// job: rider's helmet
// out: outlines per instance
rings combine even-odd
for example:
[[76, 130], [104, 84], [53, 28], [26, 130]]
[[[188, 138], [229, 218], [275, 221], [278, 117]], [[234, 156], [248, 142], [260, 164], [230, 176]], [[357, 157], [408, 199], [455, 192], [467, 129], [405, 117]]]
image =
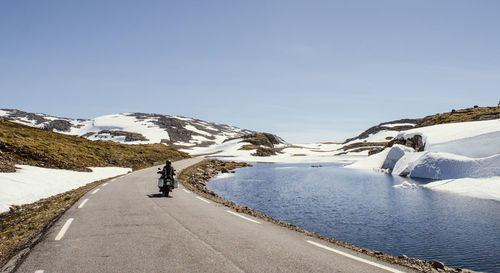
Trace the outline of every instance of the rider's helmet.
[[168, 159], [166, 162], [167, 167], [168, 166], [172, 165], [171, 164], [171, 163]]

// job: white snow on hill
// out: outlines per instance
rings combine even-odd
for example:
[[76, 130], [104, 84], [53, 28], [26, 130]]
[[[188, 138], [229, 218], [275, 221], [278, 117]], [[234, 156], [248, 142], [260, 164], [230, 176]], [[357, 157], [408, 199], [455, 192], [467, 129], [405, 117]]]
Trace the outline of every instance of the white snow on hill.
[[[306, 144], [294, 144], [282, 143], [274, 145], [275, 156], [255, 156], [256, 149], [247, 150], [248, 142], [244, 142], [241, 136], [254, 132], [231, 126], [208, 122], [190, 118], [176, 116], [138, 113], [127, 113], [108, 115], [87, 120], [60, 118], [14, 110], [2, 109], [0, 116], [12, 121], [61, 133], [82, 136], [92, 140], [110, 140], [128, 144], [151, 143], [163, 143], [167, 145], [175, 145], [192, 155], [201, 155], [236, 161], [289, 163], [313, 162], [355, 162], [347, 168], [384, 169], [393, 175], [443, 180], [437, 182], [429, 183], [426, 187], [436, 190], [445, 190], [473, 196], [485, 197], [500, 196], [500, 192], [490, 192], [496, 190], [495, 184], [500, 176], [500, 119], [492, 120], [444, 124], [417, 128], [413, 128], [418, 120], [408, 119], [388, 122], [373, 126], [356, 137], [349, 139], [343, 144], [324, 143]], [[422, 152], [416, 152], [411, 148], [397, 144], [369, 157], [368, 151], [377, 147], [384, 147], [385, 143], [395, 138], [402, 139], [410, 139], [417, 135], [421, 137], [426, 149]]]
[[221, 144], [224, 140], [254, 132], [235, 127], [216, 123], [211, 123], [195, 119], [177, 116], [155, 114], [133, 113], [127, 113], [107, 115], [91, 119], [78, 119], [60, 118], [41, 114], [29, 113], [17, 110], [1, 109], [0, 116], [8, 120], [30, 126], [51, 130], [55, 132], [72, 135], [82, 136], [92, 140], [108, 140], [128, 144], [141, 144], [162, 143], [190, 147], [195, 147], [199, 146], [206, 147]]
[[438, 152], [445, 152], [472, 157], [484, 157], [500, 153], [500, 120], [488, 120], [484, 121], [479, 121], [443, 124], [426, 127], [416, 128], [402, 132], [395, 137], [408, 139], [416, 135], [422, 136], [425, 147], [425, 151]]
[[[351, 162], [359, 157], [359, 155], [349, 155], [335, 156], [339, 153], [338, 149], [343, 145], [339, 144], [324, 144], [320, 143], [314, 144], [283, 144], [275, 145], [275, 149], [279, 151], [274, 155], [262, 157], [252, 155], [256, 150], [245, 150], [241, 148], [249, 143], [241, 142], [241, 139], [235, 139], [224, 143], [207, 148], [193, 148], [192, 155], [205, 155], [209, 154], [210, 157], [227, 160], [250, 162], [286, 163], [305, 163], [328, 162]], [[180, 150], [183, 151], [190, 152], [187, 150]]]
[[349, 168], [380, 169], [386, 169], [394, 175], [406, 176], [410, 177], [445, 180], [428, 184], [426, 187], [435, 190], [443, 190], [483, 198], [491, 198], [500, 200], [500, 187], [495, 183], [499, 183], [500, 171], [500, 119], [492, 120], [444, 124], [412, 129], [400, 133], [396, 138], [410, 139], [416, 135], [421, 136], [425, 146], [424, 152], [416, 152], [412, 149], [401, 145], [396, 145], [372, 156], [360, 160], [349, 166]]
[[20, 205], [34, 202], [40, 199], [49, 197], [61, 193], [78, 188], [89, 183], [107, 178], [116, 176], [128, 173], [132, 169], [128, 168], [108, 167], [97, 167], [91, 168], [93, 172], [80, 172], [65, 170], [60, 170], [21, 165], [17, 165], [21, 168], [14, 173], [0, 173], [0, 213], [7, 211], [11, 205]]

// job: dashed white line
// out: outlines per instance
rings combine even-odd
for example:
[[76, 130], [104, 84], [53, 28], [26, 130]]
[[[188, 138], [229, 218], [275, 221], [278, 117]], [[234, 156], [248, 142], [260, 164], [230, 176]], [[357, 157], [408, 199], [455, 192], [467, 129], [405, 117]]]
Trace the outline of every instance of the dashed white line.
[[251, 222], [258, 224], [262, 224], [261, 223], [257, 221], [252, 219], [239, 214], [231, 211], [227, 210], [227, 212], [234, 215], [244, 219]]
[[397, 270], [393, 268], [376, 263], [356, 256], [349, 254], [333, 248], [328, 247], [324, 245], [317, 243], [313, 241], [307, 240], [307, 242], [311, 244], [326, 250], [333, 252], [351, 259], [371, 265], [394, 273], [404, 273], [403, 271]]
[[181, 189], [185, 192], [188, 193], [189, 193], [191, 192], [185, 189]]
[[206, 203], [210, 203], [210, 202], [200, 197], [195, 197], [198, 199]]
[[66, 222], [63, 226], [59, 233], [57, 235], [55, 239], [57, 241], [62, 239], [66, 232], [69, 228], [71, 224], [74, 219], [75, 218], [71, 218], [66, 221]]
[[44, 273], [44, 270], [36, 270], [35, 273]]
[[78, 207], [79, 209], [83, 208], [83, 206], [87, 203], [89, 199], [85, 199]]
[[98, 192], [100, 189], [97, 189], [95, 190], [91, 193], [92, 195]]

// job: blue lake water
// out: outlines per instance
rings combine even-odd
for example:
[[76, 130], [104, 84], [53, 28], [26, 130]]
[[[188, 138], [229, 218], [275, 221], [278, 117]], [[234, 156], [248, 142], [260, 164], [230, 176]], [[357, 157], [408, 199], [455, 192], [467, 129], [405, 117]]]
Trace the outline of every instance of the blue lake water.
[[254, 164], [254, 167], [238, 169], [235, 174], [227, 178], [211, 180], [206, 187], [224, 198], [299, 227], [332, 238], [397, 256], [404, 254], [410, 257], [431, 260], [439, 260], [449, 266], [489, 272], [500, 272], [500, 202], [466, 197], [422, 188], [404, 189], [392, 187], [406, 181], [420, 185], [427, 182], [392, 176], [381, 173], [342, 168], [342, 165], [329, 163], [320, 168], [312, 168], [310, 164]]

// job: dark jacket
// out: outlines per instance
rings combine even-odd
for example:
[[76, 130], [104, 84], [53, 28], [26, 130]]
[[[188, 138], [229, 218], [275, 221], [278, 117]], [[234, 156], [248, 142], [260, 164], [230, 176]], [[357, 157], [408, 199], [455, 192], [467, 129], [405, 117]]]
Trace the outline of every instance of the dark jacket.
[[175, 169], [171, 166], [165, 165], [163, 168], [163, 170], [161, 172], [163, 178], [169, 178], [174, 179], [175, 171]]

